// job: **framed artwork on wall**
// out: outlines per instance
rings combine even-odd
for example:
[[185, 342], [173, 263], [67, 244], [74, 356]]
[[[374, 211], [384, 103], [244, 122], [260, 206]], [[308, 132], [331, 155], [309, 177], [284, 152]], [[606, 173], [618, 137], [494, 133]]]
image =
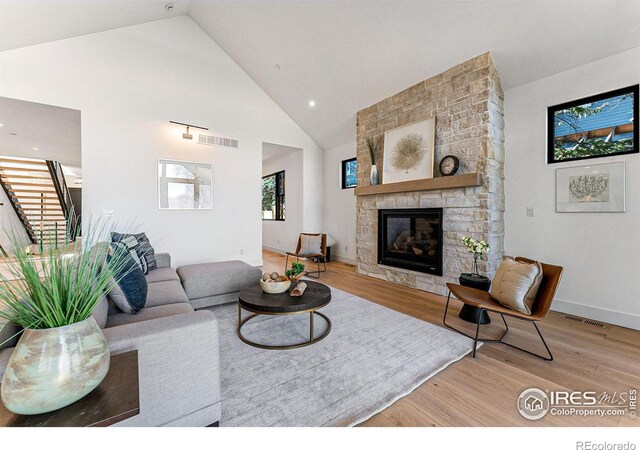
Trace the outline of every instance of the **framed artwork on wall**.
[[162, 159], [158, 159], [158, 201], [159, 209], [184, 209], [188, 210], [205, 209], [212, 209], [212, 165], [207, 163]]
[[639, 105], [639, 84], [629, 87], [592, 96], [553, 106], [548, 108], [548, 124], [547, 163], [554, 163], [634, 153], [639, 153], [637, 122]]
[[420, 179], [433, 178], [434, 170], [435, 123], [435, 117], [429, 119], [406, 125], [385, 132], [384, 141], [383, 175], [382, 180], [383, 184], [393, 183]]
[[621, 162], [564, 168], [556, 169], [556, 212], [625, 212], [625, 162]]

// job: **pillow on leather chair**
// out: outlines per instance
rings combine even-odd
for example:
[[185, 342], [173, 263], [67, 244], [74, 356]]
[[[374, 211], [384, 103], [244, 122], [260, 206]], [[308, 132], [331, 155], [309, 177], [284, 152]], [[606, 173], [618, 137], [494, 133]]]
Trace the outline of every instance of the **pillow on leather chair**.
[[543, 277], [542, 265], [538, 262], [531, 264], [514, 260], [506, 257], [499, 267], [493, 279], [490, 291], [490, 295], [504, 306], [528, 315], [532, 313], [531, 308], [535, 300], [537, 292]]

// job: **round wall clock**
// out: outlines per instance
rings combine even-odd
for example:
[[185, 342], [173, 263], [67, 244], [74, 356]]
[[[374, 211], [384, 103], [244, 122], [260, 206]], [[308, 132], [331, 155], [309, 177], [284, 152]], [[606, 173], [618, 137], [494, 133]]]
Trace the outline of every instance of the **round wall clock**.
[[448, 156], [443, 157], [440, 162], [439, 169], [443, 176], [451, 176], [456, 174], [459, 168], [459, 160], [456, 156], [450, 155], [446, 155]]

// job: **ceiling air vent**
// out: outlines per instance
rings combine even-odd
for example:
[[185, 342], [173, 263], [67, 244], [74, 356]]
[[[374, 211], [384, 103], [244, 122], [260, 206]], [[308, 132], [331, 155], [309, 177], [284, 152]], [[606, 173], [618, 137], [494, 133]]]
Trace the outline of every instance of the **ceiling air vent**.
[[203, 134], [199, 134], [198, 144], [217, 146], [220, 146], [232, 148], [238, 148], [238, 141], [233, 139], [226, 138]]

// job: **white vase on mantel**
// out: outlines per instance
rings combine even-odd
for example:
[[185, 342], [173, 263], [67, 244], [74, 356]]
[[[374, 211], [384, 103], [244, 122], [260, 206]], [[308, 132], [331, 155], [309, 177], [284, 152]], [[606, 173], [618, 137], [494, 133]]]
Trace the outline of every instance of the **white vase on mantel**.
[[377, 167], [374, 163], [371, 168], [370, 179], [370, 184], [373, 185], [378, 185], [379, 183], [379, 177]]

